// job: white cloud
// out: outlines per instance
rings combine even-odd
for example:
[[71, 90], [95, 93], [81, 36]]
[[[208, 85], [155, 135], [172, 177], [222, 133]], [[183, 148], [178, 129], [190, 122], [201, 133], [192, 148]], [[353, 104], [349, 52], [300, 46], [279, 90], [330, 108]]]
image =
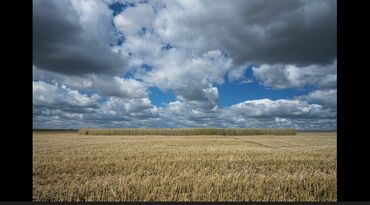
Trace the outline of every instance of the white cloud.
[[85, 112], [98, 107], [98, 101], [100, 98], [100, 96], [96, 94], [89, 96], [85, 94], [81, 94], [78, 90], [73, 90], [68, 88], [64, 85], [54, 85], [46, 83], [42, 81], [33, 81], [33, 105], [37, 107], [42, 107], [60, 109], [66, 111], [81, 112]]
[[225, 1], [206, 0], [198, 1], [177, 1], [170, 0], [163, 1], [166, 5], [165, 9], [159, 10], [154, 22], [154, 27], [163, 41], [171, 43], [179, 47], [192, 50], [197, 54], [203, 53], [210, 50], [221, 49], [231, 55], [235, 63], [239, 65], [249, 60], [258, 63], [308, 63], [326, 63], [334, 59], [336, 55], [336, 1], [308, 1], [290, 0], [275, 2], [260, 0], [236, 0], [231, 4]]
[[166, 107], [159, 110], [160, 119], [165, 119], [162, 125], [176, 127], [188, 126], [193, 127], [273, 127], [287, 127], [299, 129], [336, 129], [336, 111], [317, 104], [310, 104], [304, 101], [291, 99], [282, 99], [276, 100], [262, 99], [260, 100], [251, 100], [236, 104], [229, 107], [221, 108], [217, 106], [213, 109], [209, 109], [208, 105], [203, 102], [193, 101], [183, 101], [179, 100], [172, 102]]
[[247, 84], [255, 82], [254, 81], [250, 79], [245, 79], [247, 80], [244, 80], [240, 83]]
[[287, 122], [287, 120], [288, 119], [284, 118], [275, 117], [275, 121], [278, 122]]
[[124, 56], [129, 56], [129, 65], [131, 68], [140, 66], [145, 63], [148, 64], [153, 64], [157, 59], [162, 58], [162, 43], [160, 39], [149, 31], [146, 31], [146, 33], [142, 35], [134, 35], [126, 36], [126, 41], [121, 47], [117, 47]]
[[271, 100], [267, 99], [255, 100], [250, 100], [227, 107], [221, 108], [211, 99], [218, 99], [218, 93], [217, 88], [211, 87], [203, 90], [210, 100], [202, 101], [186, 99], [180, 96], [175, 102], [170, 102], [167, 106], [159, 108], [151, 104], [150, 99], [146, 96], [138, 98], [109, 97], [105, 102], [98, 102], [99, 97], [96, 93], [90, 96], [84, 95], [75, 90], [72, 90], [63, 85], [53, 85], [42, 82], [34, 82], [34, 127], [47, 127], [51, 128], [60, 127], [70, 128], [87, 127], [204, 127], [291, 127], [299, 129], [336, 129], [336, 110], [326, 108], [321, 105], [309, 103], [300, 99], [289, 99]]
[[264, 86], [270, 87], [275, 89], [296, 88], [302, 87], [306, 85], [312, 85], [324, 88], [331, 88], [336, 87], [337, 75], [336, 73], [337, 63], [336, 59], [333, 63], [325, 66], [315, 65], [311, 65], [303, 67], [299, 67], [295, 65], [286, 65], [276, 64], [272, 65], [264, 64], [252, 68], [253, 73], [257, 80], [261, 81]]
[[38, 69], [37, 66], [33, 66], [33, 80], [36, 81], [42, 81], [46, 83], [53, 84], [63, 84], [69, 87], [69, 88], [78, 90], [87, 88], [91, 88], [93, 84], [93, 81], [85, 75], [86, 76], [69, 76], [58, 73], [56, 73], [45, 70]]
[[208, 99], [205, 92], [213, 84], [224, 84], [224, 76], [232, 65], [232, 60], [222, 55], [220, 51], [216, 50], [205, 53], [200, 57], [194, 57], [190, 54], [173, 48], [167, 51], [166, 55], [159, 59], [153, 64], [154, 68], [144, 76], [140, 76], [144, 81], [157, 86], [163, 91], [166, 91], [172, 89], [175, 93], [177, 95], [189, 100], [206, 100]]
[[134, 7], [130, 7], [126, 8], [124, 12], [122, 12], [114, 18], [114, 23], [118, 30], [119, 30], [126, 36], [130, 36], [135, 35], [143, 28], [150, 30], [152, 26], [153, 21], [155, 18], [155, 14], [151, 6], [147, 4], [138, 4], [138, 5]]
[[132, 99], [133, 98], [143, 98], [148, 96], [147, 91], [147, 86], [143, 83], [134, 79], [126, 79], [118, 77], [114, 77], [94, 76], [92, 77], [93, 81], [92, 88], [97, 92], [101, 93], [105, 96], [113, 96]]
[[218, 106], [210, 103], [208, 102], [190, 101], [186, 101], [178, 100], [179, 101], [170, 102], [168, 105], [167, 110], [174, 114], [181, 116], [193, 118], [203, 118], [208, 116], [211, 117], [215, 113], [218, 111]]
[[[316, 3], [302, 2], [283, 2], [287, 6], [271, 4], [267, 5], [263, 2], [253, 1], [249, 2], [237, 1], [235, 5], [222, 2], [194, 1], [151, 1], [146, 4], [138, 4], [134, 7], [128, 7], [113, 19], [118, 30], [125, 34], [126, 42], [117, 48], [125, 56], [129, 56], [131, 69], [135, 73], [134, 77], [142, 80], [148, 84], [159, 87], [162, 91], [173, 90], [176, 96], [189, 100], [207, 100], [204, 90], [216, 84], [223, 84], [226, 73], [230, 81], [245, 80], [245, 82], [252, 82], [243, 76], [247, 68], [242, 66], [233, 67], [233, 59], [245, 61], [245, 50], [254, 50], [250, 55], [254, 55], [259, 49], [252, 49], [257, 45], [269, 49], [269, 39], [274, 35], [280, 32], [289, 32], [295, 22], [288, 17], [295, 17], [300, 22], [304, 18], [311, 19], [311, 13], [314, 12], [324, 18], [329, 18], [327, 12], [332, 12], [333, 2]], [[301, 87], [306, 84], [318, 84], [323, 87], [332, 86], [336, 81], [336, 72], [331, 69], [329, 73], [321, 73], [319, 81], [315, 79], [317, 75], [306, 78], [314, 71], [318, 71], [323, 66], [315, 65], [307, 66], [302, 68], [294, 65], [277, 64], [271, 65], [265, 64], [253, 70], [256, 77], [266, 85], [275, 88]], [[154, 67], [150, 72], [139, 67], [144, 63]], [[166, 42], [175, 47], [168, 50], [161, 49]], [[308, 27], [314, 30], [317, 22], [309, 22]], [[232, 53], [232, 59], [224, 55], [220, 50]], [[244, 51], [243, 56], [237, 56], [240, 51]], [[244, 38], [240, 33], [246, 34]], [[146, 32], [141, 32], [144, 27]], [[314, 11], [314, 7], [320, 10]], [[245, 10], [251, 13], [245, 14]], [[281, 42], [277, 38], [275, 42]], [[260, 53], [261, 57], [266, 54]]]
[[218, 94], [218, 89], [215, 87], [211, 87], [203, 89], [203, 91], [208, 100], [212, 103], [216, 105], [218, 104], [219, 95]]
[[72, 5], [74, 10], [76, 10], [79, 17], [77, 20], [81, 26], [86, 32], [89, 38], [95, 39], [99, 39], [99, 41], [94, 43], [110, 42], [114, 42], [115, 39], [112, 26], [110, 21], [112, 20], [112, 11], [104, 4], [100, 1], [95, 1], [71, 0]]
[[321, 104], [327, 107], [329, 107], [336, 108], [337, 104], [337, 90], [335, 89], [325, 89], [323, 90], [317, 90], [312, 92], [307, 95], [298, 97], [298, 99], [302, 99], [307, 101]]
[[108, 7], [103, 1], [64, 0], [66, 1], [52, 0], [34, 0], [33, 5], [33, 64], [41, 69], [73, 76], [74, 75], [82, 75], [90, 73], [103, 73], [112, 75], [123, 72], [127, 70], [127, 62], [126, 58], [113, 52], [111, 44], [115, 44], [117, 40], [114, 31], [112, 11]]
[[235, 81], [242, 80], [246, 78], [245, 75], [245, 73], [248, 68], [249, 67], [244, 66], [240, 66], [236, 68], [230, 70], [227, 75], [230, 82]]
[[68, 120], [68, 121], [71, 120], [79, 121], [83, 119], [83, 114], [81, 113], [73, 113], [65, 112], [57, 108], [55, 109], [49, 109], [41, 107], [39, 107], [34, 110], [33, 114], [38, 117], [42, 116], [43, 117], [48, 117], [53, 119]]
[[99, 112], [106, 113], [112, 113], [115, 115], [127, 115], [127, 114], [136, 112], [151, 108], [153, 108], [149, 99], [148, 98], [136, 99], [127, 99], [115, 97], [111, 97], [102, 105], [101, 110], [97, 111]]
[[258, 100], [251, 100], [247, 101], [237, 104], [231, 106], [230, 109], [235, 111], [246, 117], [281, 117], [288, 118], [286, 117], [295, 118], [336, 118], [336, 113], [326, 109], [322, 105], [314, 104], [308, 104], [307, 102], [299, 100], [289, 100], [283, 99], [277, 100], [263, 99]]
[[153, 120], [159, 117], [158, 114], [158, 109], [154, 106], [153, 106], [148, 98], [136, 99], [127, 99], [116, 97], [109, 97], [107, 101], [101, 104], [102, 106], [93, 113], [88, 113], [84, 114], [84, 121], [89, 122], [88, 126], [103, 127], [130, 127], [139, 125], [144, 123], [148, 123]]
[[147, 91], [148, 86], [144, 83], [131, 78], [127, 79], [116, 76], [111, 77], [113, 76], [90, 74], [82, 76], [68, 76], [60, 74], [37, 69], [37, 67], [33, 67], [33, 79], [36, 81], [42, 81], [49, 84], [62, 84], [72, 89], [79, 90], [83, 89], [86, 90], [90, 90], [96, 92], [102, 96], [108, 97], [112, 96], [128, 98], [142, 98], [148, 96]]
[[[158, 109], [152, 105], [147, 93], [143, 91], [141, 86], [131, 78], [127, 85], [132, 87], [125, 97], [110, 97], [105, 101], [98, 101], [102, 98], [97, 94], [87, 95], [71, 89], [64, 85], [54, 85], [46, 83], [42, 81], [33, 81], [33, 115], [34, 126], [39, 127], [80, 127], [93, 126], [91, 127], [118, 126], [125, 122], [131, 122], [138, 125], [152, 119], [158, 118]], [[131, 126], [130, 123], [126, 125]]]

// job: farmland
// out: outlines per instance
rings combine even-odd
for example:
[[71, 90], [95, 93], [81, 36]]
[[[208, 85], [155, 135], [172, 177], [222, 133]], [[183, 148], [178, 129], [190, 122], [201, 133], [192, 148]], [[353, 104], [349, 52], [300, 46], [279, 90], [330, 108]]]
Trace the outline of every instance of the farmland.
[[336, 132], [299, 132], [294, 135], [249, 135], [245, 136], [201, 135], [178, 136], [174, 135], [113, 135], [83, 135], [71, 132], [44, 132], [33, 132], [33, 201], [40, 201], [336, 201]]

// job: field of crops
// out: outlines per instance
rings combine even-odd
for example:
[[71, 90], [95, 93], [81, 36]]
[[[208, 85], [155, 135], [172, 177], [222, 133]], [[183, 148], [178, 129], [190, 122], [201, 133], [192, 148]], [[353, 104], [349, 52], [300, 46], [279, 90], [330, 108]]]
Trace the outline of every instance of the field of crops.
[[76, 133], [50, 132], [33, 132], [33, 201], [40, 201], [336, 201], [336, 132], [316, 133], [298, 133], [294, 135], [262, 135], [240, 136], [204, 135], [186, 136], [136, 135], [83, 135]]

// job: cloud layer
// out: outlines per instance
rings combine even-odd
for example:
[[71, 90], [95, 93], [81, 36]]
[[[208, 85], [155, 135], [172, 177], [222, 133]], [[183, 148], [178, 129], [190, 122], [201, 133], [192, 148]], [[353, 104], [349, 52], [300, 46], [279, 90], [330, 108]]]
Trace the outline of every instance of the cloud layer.
[[[85, 1], [81, 0], [48, 1], [36, 0], [33, 4], [33, 121], [34, 127], [72, 128], [87, 127], [292, 127], [300, 129], [336, 129], [336, 81], [337, 77], [336, 42], [336, 0], [315, 1], [297, 0], [285, 0], [277, 2], [269, 0], [236, 0], [231, 4], [225, 1], [153, 0], [144, 1], [100, 0]], [[237, 83], [275, 90], [297, 89], [309, 89], [305, 94], [271, 100], [267, 95], [261, 99], [246, 99], [225, 107], [220, 104], [220, 86], [231, 86], [230, 83]], [[174, 94], [175, 99], [161, 106], [154, 105], [150, 92], [151, 88], [158, 88], [165, 95], [170, 92]], [[113, 3], [118, 3], [123, 8], [113, 11], [109, 6]]]
[[65, 74], [79, 75], [89, 73], [117, 73], [124, 72], [127, 68], [125, 59], [112, 52], [110, 44], [116, 43], [114, 32], [114, 28], [111, 23], [112, 19], [112, 14], [107, 5], [100, 1], [55, 1], [35, 0], [33, 3], [33, 64], [39, 68]]
[[154, 26], [160, 36], [167, 42], [174, 42], [178, 46], [203, 52], [221, 48], [228, 52], [238, 64], [250, 61], [272, 64], [280, 63], [289, 64], [331, 63], [336, 57], [336, 0], [314, 1], [286, 0], [282, 1], [260, 0], [237, 0], [232, 2], [208, 0], [202, 1], [165, 1], [166, 9], [160, 10], [154, 22]]
[[299, 67], [295, 65], [287, 64], [288, 65], [276, 64], [271, 65], [263, 64], [257, 67], [252, 68], [254, 76], [259, 80], [266, 86], [276, 89], [295, 88], [303, 87], [307, 85], [311, 85], [316, 86], [322, 88], [336, 88], [337, 81], [337, 77], [336, 72], [337, 64], [336, 59], [333, 63], [326, 65], [320, 65], [314, 64], [309, 66]]

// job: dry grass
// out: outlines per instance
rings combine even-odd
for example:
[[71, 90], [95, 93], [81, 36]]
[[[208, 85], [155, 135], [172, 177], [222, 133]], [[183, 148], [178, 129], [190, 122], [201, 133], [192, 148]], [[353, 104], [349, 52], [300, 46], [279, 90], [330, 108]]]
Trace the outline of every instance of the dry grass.
[[295, 136], [185, 136], [102, 136], [80, 135], [76, 133], [37, 133], [33, 134], [33, 200], [38, 201], [336, 201], [336, 133], [299, 133]]

